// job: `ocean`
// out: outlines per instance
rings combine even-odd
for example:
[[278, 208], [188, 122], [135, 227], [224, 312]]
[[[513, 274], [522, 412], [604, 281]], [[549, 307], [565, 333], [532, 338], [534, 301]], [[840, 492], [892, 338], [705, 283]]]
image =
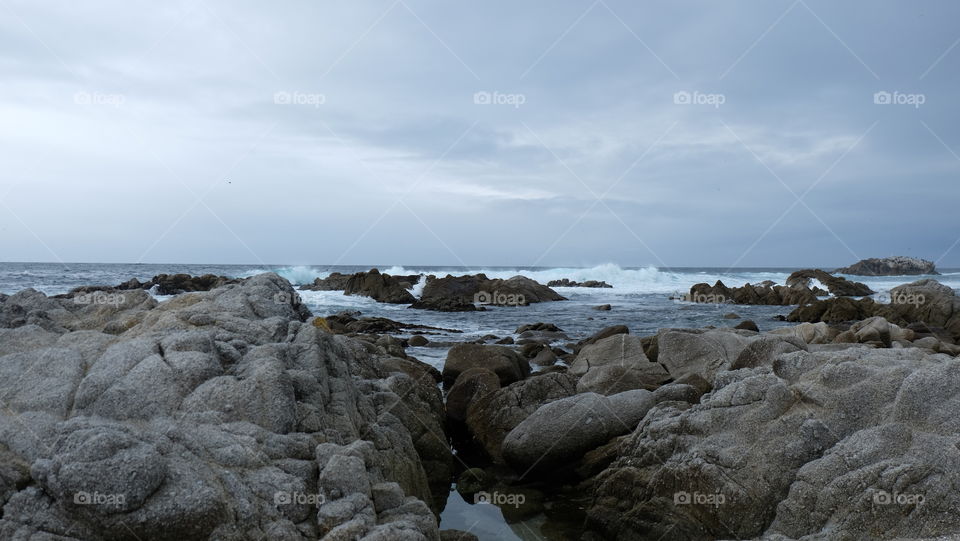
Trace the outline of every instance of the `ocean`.
[[[730, 311], [756, 322], [762, 331], [788, 324], [773, 317], [788, 314], [792, 307], [700, 304], [670, 300], [688, 292], [692, 285], [703, 282], [712, 284], [719, 280], [730, 287], [770, 280], [782, 284], [788, 275], [798, 268], [690, 268], [620, 267], [612, 263], [587, 268], [499, 267], [377, 266], [382, 272], [395, 275], [430, 274], [441, 276], [483, 273], [492, 279], [523, 275], [544, 284], [552, 280], [566, 278], [577, 281], [598, 280], [613, 285], [612, 289], [554, 288], [569, 301], [534, 304], [524, 307], [491, 307], [481, 312], [447, 313], [410, 309], [403, 305], [381, 304], [367, 297], [347, 296], [339, 291], [300, 291], [301, 297], [315, 315], [328, 315], [343, 311], [359, 311], [365, 316], [387, 317], [395, 320], [463, 331], [431, 337], [437, 344], [408, 350], [410, 354], [441, 369], [446, 353], [445, 343], [471, 340], [491, 333], [500, 337], [512, 334], [520, 325], [539, 322], [554, 323], [575, 340], [588, 336], [609, 325], [624, 324], [636, 335], [649, 335], [664, 327], [734, 326], [741, 320], [723, 318]], [[369, 270], [375, 266], [331, 266], [163, 264], [34, 263], [0, 263], [0, 293], [10, 294], [30, 287], [50, 295], [62, 293], [80, 285], [115, 285], [133, 278], [145, 281], [160, 273], [214, 274], [235, 277], [246, 277], [265, 272], [276, 272], [296, 286], [310, 283], [333, 272], [350, 273]], [[923, 277], [849, 277], [864, 283], [881, 294], [896, 286]], [[960, 269], [941, 269], [943, 275], [933, 277], [955, 289], [960, 288]], [[592, 308], [601, 304], [612, 304], [612, 311], [597, 311]], [[411, 291], [416, 297], [422, 288], [422, 282]]]

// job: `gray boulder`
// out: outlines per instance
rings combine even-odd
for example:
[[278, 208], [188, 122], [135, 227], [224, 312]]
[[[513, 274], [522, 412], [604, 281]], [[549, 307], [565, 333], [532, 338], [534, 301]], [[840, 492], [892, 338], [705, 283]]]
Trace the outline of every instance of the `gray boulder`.
[[449, 350], [442, 372], [443, 380], [445, 384], [449, 385], [454, 383], [460, 374], [472, 368], [483, 368], [491, 371], [498, 375], [502, 385], [507, 385], [525, 378], [531, 373], [530, 363], [512, 349], [504, 346], [463, 343], [455, 346]]
[[577, 377], [564, 373], [550, 373], [532, 377], [526, 380], [517, 382], [472, 401], [468, 406], [466, 423], [471, 435], [494, 461], [502, 461], [502, 443], [505, 436], [531, 414], [544, 404], [576, 394]]
[[661, 402], [678, 400], [686, 402], [695, 401], [699, 393], [689, 385], [667, 385], [653, 392], [645, 390], [633, 390], [605, 397], [594, 393], [584, 393], [544, 404], [507, 434], [503, 442], [503, 456], [507, 463], [519, 472], [539, 474], [550, 473], [558, 467], [576, 462], [586, 453], [618, 436], [632, 432], [640, 421], [654, 405]]

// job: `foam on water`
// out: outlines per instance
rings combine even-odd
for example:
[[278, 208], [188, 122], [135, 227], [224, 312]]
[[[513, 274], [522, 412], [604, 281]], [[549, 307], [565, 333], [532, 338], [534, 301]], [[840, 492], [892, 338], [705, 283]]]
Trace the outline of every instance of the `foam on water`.
[[[493, 279], [507, 279], [520, 274], [543, 284], [565, 278], [579, 282], [591, 280], [604, 281], [614, 287], [603, 291], [607, 295], [654, 294], [686, 293], [692, 285], [703, 282], [713, 284], [718, 280], [729, 286], [737, 286], [769, 280], [782, 285], [790, 272], [764, 271], [751, 272], [685, 269], [673, 270], [661, 269], [651, 266], [640, 268], [626, 268], [610, 263], [587, 268], [563, 267], [540, 269], [518, 268], [442, 268], [393, 266], [380, 269], [384, 274], [399, 275], [431, 274], [439, 276], [460, 276], [482, 273]], [[331, 272], [321, 268], [306, 266], [290, 266], [270, 269], [296, 285], [312, 283], [315, 278], [326, 278]], [[846, 278], [865, 283], [876, 291], [887, 290], [901, 284], [925, 277], [878, 277], [848, 276]], [[948, 273], [931, 277], [954, 288], [960, 288], [960, 273]], [[566, 296], [584, 292], [583, 288], [555, 288]], [[423, 279], [411, 290], [415, 297], [421, 296], [424, 283]], [[242, 276], [250, 276], [267, 270], [262, 268], [245, 272]]]

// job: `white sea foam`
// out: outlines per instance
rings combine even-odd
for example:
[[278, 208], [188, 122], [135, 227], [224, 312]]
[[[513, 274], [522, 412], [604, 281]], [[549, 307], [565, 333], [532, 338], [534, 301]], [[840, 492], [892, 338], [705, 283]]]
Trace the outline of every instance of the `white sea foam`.
[[[529, 269], [477, 268], [452, 270], [440, 268], [411, 269], [401, 266], [380, 269], [384, 274], [399, 275], [432, 274], [439, 276], [453, 275], [458, 276], [481, 273], [491, 278], [507, 279], [521, 274], [543, 284], [565, 278], [580, 282], [591, 280], [605, 281], [614, 288], [592, 291], [582, 288], [555, 288], [565, 296], [596, 294], [615, 295], [655, 293], [666, 294], [687, 292], [692, 285], [703, 282], [713, 284], [719, 280], [730, 287], [769, 280], [782, 285], [789, 274], [785, 272], [739, 272], [735, 270], [730, 272], [683, 270], [678, 271], [662, 270], [652, 266], [641, 268], [623, 268], [615, 264], [609, 263], [587, 268], [565, 267], [533, 270]], [[309, 284], [315, 279], [329, 276], [330, 272], [307, 266], [290, 266], [270, 270], [279, 274], [294, 284]], [[921, 277], [859, 277], [849, 276], [848, 278], [864, 283], [876, 291], [886, 290]], [[950, 273], [935, 277], [940, 282], [955, 288], [960, 288], [960, 273]], [[425, 282], [422, 278], [411, 290], [415, 297], [421, 296]], [[247, 272], [242, 276], [250, 276], [269, 270], [258, 269]]]

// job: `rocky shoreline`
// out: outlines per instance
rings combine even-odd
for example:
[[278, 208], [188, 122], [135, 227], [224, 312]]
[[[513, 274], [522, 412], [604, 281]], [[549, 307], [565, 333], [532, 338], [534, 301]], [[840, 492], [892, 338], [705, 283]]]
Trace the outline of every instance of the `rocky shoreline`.
[[[350, 539], [471, 540], [473, 535], [438, 527], [451, 482], [466, 502], [497, 504], [508, 523], [546, 514], [546, 528], [555, 539], [887, 539], [960, 533], [960, 446], [955, 411], [960, 399], [960, 300], [951, 289], [928, 279], [894, 288], [890, 304], [862, 298], [866, 286], [814, 270], [795, 273], [783, 284], [731, 288], [698, 284], [689, 295], [723, 295], [760, 304], [798, 300], [789, 318], [799, 325], [774, 330], [665, 328], [651, 336], [636, 336], [620, 324], [586, 337], [543, 321], [520, 326], [512, 335], [451, 344], [441, 371], [405, 351], [458, 331], [345, 313], [316, 317], [303, 305], [292, 285], [271, 272], [242, 280], [152, 280], [185, 291], [159, 304], [145, 289], [93, 286], [52, 298], [30, 289], [0, 299], [0, 539]], [[476, 275], [426, 279], [420, 299], [434, 307], [476, 306], [474, 296], [488, 289], [536, 303], [563, 298], [530, 279], [493, 280]], [[420, 276], [394, 277], [371, 271], [313, 284], [406, 304]]]

